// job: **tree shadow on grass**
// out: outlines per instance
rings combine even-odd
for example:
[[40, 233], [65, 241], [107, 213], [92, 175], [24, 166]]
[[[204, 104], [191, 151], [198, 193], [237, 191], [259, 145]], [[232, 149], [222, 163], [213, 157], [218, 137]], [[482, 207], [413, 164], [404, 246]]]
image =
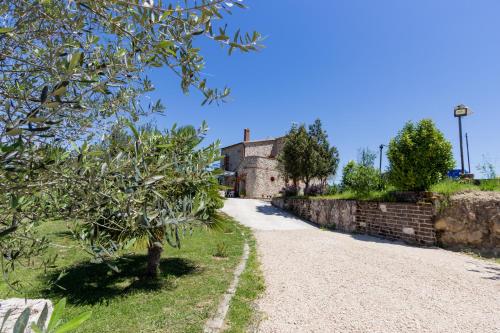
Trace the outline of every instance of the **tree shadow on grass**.
[[139, 291], [173, 290], [176, 286], [175, 278], [186, 275], [202, 273], [202, 269], [192, 261], [182, 258], [165, 258], [161, 260], [160, 267], [161, 272], [158, 279], [150, 280], [143, 279], [143, 275], [146, 265], [146, 255], [130, 255], [112, 263], [118, 268], [118, 272], [111, 270], [109, 266], [104, 263], [97, 264], [85, 262], [60, 270], [55, 271], [43, 277], [44, 282], [50, 287], [43, 292], [45, 298], [67, 298], [68, 303], [79, 305], [90, 305], [109, 302], [113, 298], [130, 294]]

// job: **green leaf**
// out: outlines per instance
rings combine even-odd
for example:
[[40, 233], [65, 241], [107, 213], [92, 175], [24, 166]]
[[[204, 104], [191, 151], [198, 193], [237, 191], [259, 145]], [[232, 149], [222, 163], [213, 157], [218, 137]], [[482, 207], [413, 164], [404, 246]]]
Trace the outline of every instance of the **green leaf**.
[[44, 306], [44, 307], [41, 313], [36, 325], [41, 328], [43, 328], [47, 319], [48, 313], [48, 307], [46, 302]]
[[6, 312], [2, 321], [2, 324], [0, 326], [0, 332], [3, 332], [3, 328], [7, 320], [10, 316], [13, 310], [12, 309], [8, 309]]
[[43, 87], [41, 95], [40, 100], [42, 104], [46, 102], [48, 94], [48, 87], [47, 85]]
[[4, 34], [12, 31], [16, 28], [10, 27], [2, 27], [4, 28], [0, 28], [0, 34]]
[[140, 136], [139, 137], [139, 133], [138, 131], [131, 121], [127, 119], [126, 122], [127, 126], [130, 128], [133, 133], [136, 140], [139, 140]]
[[92, 311], [88, 311], [83, 313], [72, 319], [68, 322], [64, 324], [60, 327], [55, 330], [54, 333], [63, 333], [71, 331], [76, 329], [81, 326], [81, 325], [91, 317], [92, 313]]
[[49, 323], [47, 327], [47, 331], [52, 331], [58, 324], [66, 305], [66, 298], [63, 298], [56, 304], [52, 313]]
[[32, 331], [34, 331], [36, 333], [43, 333], [42, 329], [35, 323], [32, 323], [31, 327]]
[[71, 72], [76, 66], [79, 63], [82, 56], [82, 53], [80, 52], [74, 52], [76, 53], [72, 54], [71, 59], [68, 66], [68, 72]]
[[11, 129], [6, 132], [6, 135], [11, 136], [17, 135], [22, 133], [23, 131], [22, 129], [18, 128], [13, 128], [15, 129]]
[[169, 48], [173, 46], [175, 44], [172, 41], [168, 40], [164, 40], [160, 41], [157, 45], [158, 47], [163, 48]]
[[45, 123], [48, 119], [44, 117], [30, 117], [26, 119], [29, 120], [27, 121], [34, 123]]
[[59, 96], [63, 94], [67, 91], [67, 86], [63, 86], [65, 85], [61, 86], [55, 90], [52, 94], [52, 95], [57, 96]]
[[30, 314], [30, 309], [26, 307], [20, 316], [17, 320], [15, 324], [13, 329], [13, 333], [24, 333], [25, 329], [27, 326]]

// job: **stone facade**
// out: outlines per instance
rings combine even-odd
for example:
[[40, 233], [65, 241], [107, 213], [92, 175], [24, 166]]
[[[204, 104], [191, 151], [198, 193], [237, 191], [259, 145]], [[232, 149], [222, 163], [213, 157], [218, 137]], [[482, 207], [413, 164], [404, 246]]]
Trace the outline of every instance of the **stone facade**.
[[353, 200], [338, 200], [318, 199], [312, 200], [299, 198], [295, 199], [273, 198], [272, 204], [280, 208], [290, 211], [296, 215], [316, 224], [324, 227], [346, 232], [356, 232], [356, 221], [355, 219], [357, 206], [357, 202]]
[[434, 228], [433, 207], [432, 203], [391, 203], [365, 202], [357, 201], [356, 220], [356, 231], [362, 233], [392, 240], [401, 240], [407, 243], [412, 244], [431, 246], [436, 244], [436, 237]]
[[[362, 233], [393, 240], [400, 240], [410, 244], [427, 246], [436, 245], [456, 250], [471, 250], [486, 255], [492, 255], [498, 257], [500, 253], [500, 193], [496, 192], [477, 192], [460, 193], [448, 199], [427, 195], [418, 196], [422, 201], [414, 202], [372, 202], [348, 200], [316, 199], [286, 198], [273, 198], [273, 205], [292, 212], [298, 216], [319, 225], [336, 229], [340, 231]], [[409, 198], [406, 194], [403, 199]]]
[[436, 241], [433, 218], [433, 206], [429, 203], [389, 203], [367, 202], [350, 200], [275, 198], [272, 203], [278, 207], [288, 210], [301, 217], [316, 224], [345, 232], [353, 232], [371, 235], [393, 240], [401, 240], [409, 244], [424, 245], [434, 245]]
[[481, 253], [487, 255], [500, 256], [500, 193], [496, 192], [467, 192], [452, 196], [449, 200], [443, 201], [438, 211], [436, 219], [435, 226], [437, 233], [438, 242], [441, 246], [453, 249], [476, 249]]
[[221, 167], [228, 173], [222, 180], [222, 184], [231, 188], [235, 191], [237, 195], [250, 198], [270, 198], [279, 194], [285, 185], [285, 181], [282, 177], [278, 170], [278, 163], [276, 159], [282, 148], [283, 144], [283, 137], [272, 139], [254, 141], [250, 141], [250, 132], [246, 128], [245, 133], [244, 141], [221, 149], [221, 153], [224, 158]]

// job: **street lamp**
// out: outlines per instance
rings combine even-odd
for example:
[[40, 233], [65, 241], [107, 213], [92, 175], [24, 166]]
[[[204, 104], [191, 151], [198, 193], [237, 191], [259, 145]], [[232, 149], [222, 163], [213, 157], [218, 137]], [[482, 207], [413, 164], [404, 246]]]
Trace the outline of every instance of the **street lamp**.
[[382, 151], [385, 146], [386, 145], [382, 144], [379, 147], [380, 151], [379, 160], [379, 171], [381, 175], [382, 173]]
[[465, 174], [464, 165], [463, 144], [462, 127], [462, 123], [461, 121], [462, 117], [468, 116], [468, 115], [472, 114], [471, 110], [467, 107], [462, 104], [457, 106], [456, 106], [454, 110], [454, 116], [458, 118], [459, 126], [460, 147], [461, 165], [461, 174], [463, 175]]

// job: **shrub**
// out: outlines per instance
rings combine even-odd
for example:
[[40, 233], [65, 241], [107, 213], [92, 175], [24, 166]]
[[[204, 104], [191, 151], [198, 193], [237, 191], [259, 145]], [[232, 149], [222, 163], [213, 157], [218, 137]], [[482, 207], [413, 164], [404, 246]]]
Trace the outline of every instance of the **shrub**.
[[500, 179], [496, 178], [498, 179], [495, 179], [481, 180], [480, 185], [480, 189], [483, 191], [500, 191]]
[[317, 196], [325, 194], [325, 186], [321, 184], [313, 184], [312, 186], [311, 184], [308, 188], [304, 190], [304, 194], [307, 196]]
[[416, 125], [409, 121], [393, 140], [391, 140], [387, 154], [390, 165], [389, 177], [390, 183], [400, 190], [420, 191], [427, 190], [434, 184], [445, 178], [447, 173], [455, 165], [452, 154], [452, 145], [446, 140], [444, 136], [435, 126], [432, 120], [424, 119]]
[[325, 192], [326, 195], [334, 195], [340, 193], [341, 191], [340, 185], [336, 184], [331, 184], [333, 185], [327, 185]]
[[282, 192], [283, 196], [288, 197], [290, 197], [297, 196], [299, 192], [299, 188], [295, 185], [286, 185], [282, 190]]
[[351, 190], [356, 194], [362, 196], [367, 196], [370, 192], [378, 190], [380, 187], [380, 173], [375, 168], [368, 166], [356, 164], [354, 168], [350, 177], [351, 184], [349, 190]]
[[354, 170], [356, 167], [356, 162], [351, 160], [344, 166], [343, 171], [341, 186], [342, 191], [345, 191], [350, 189], [353, 183], [352, 179]]
[[216, 248], [213, 255], [214, 257], [223, 258], [227, 258], [228, 256], [228, 248], [227, 244], [223, 241], [221, 241], [216, 244]]
[[351, 161], [343, 168], [343, 174], [341, 187], [342, 191], [352, 191], [357, 195], [364, 196], [368, 195], [370, 192], [378, 190], [381, 188], [381, 176], [378, 170], [371, 166], [360, 163], [358, 163]]

